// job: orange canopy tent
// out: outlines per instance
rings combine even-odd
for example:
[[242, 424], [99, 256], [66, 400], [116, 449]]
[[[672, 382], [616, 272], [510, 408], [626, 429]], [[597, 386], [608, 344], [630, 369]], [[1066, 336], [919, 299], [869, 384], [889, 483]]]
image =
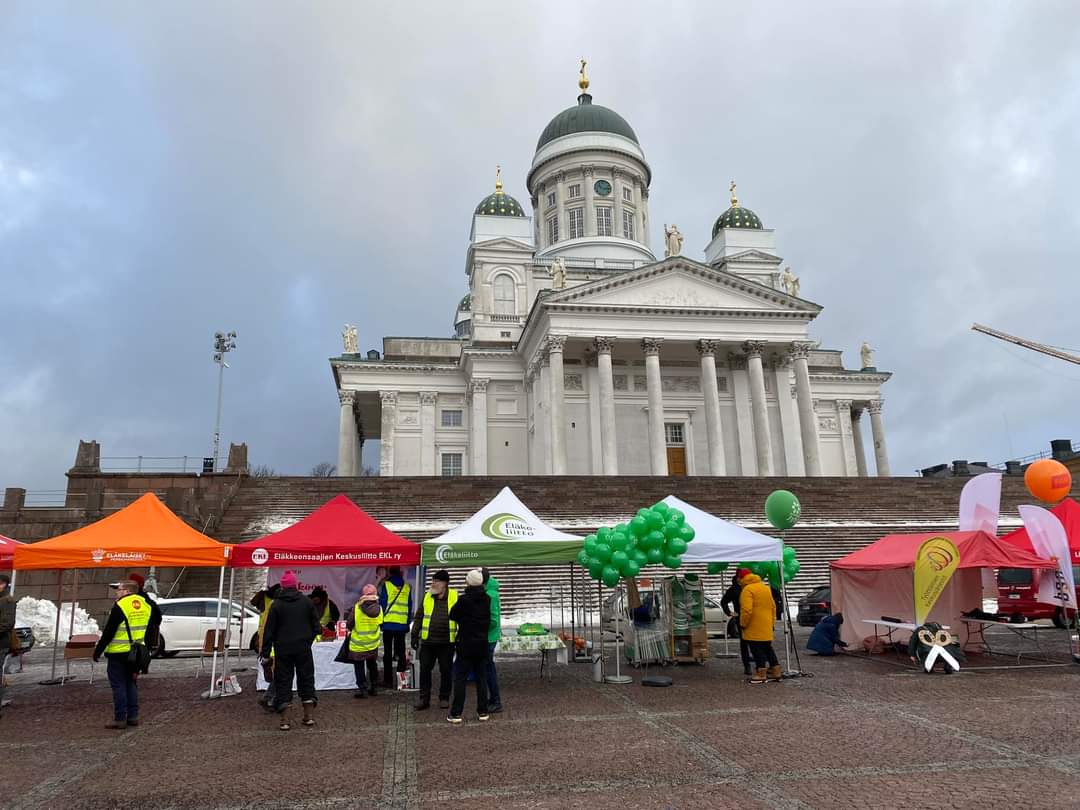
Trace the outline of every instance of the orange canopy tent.
[[151, 566], [168, 567], [220, 567], [226, 564], [230, 548], [190, 527], [170, 510], [152, 493], [146, 493], [129, 506], [90, 525], [50, 539], [15, 547], [14, 570], [129, 568]]
[[[79, 569], [131, 568], [152, 566], [165, 567], [217, 567], [221, 569], [219, 580], [217, 632], [220, 620], [224, 571], [231, 547], [218, 542], [189, 526], [169, 509], [152, 493], [146, 493], [130, 505], [90, 525], [50, 539], [15, 547], [13, 570], [73, 569], [71, 622], [73, 626]], [[213, 698], [217, 663], [217, 647], [215, 643], [209, 696]], [[57, 644], [53, 645], [52, 675], [47, 683], [63, 683], [55, 678]], [[58, 594], [55, 638], [59, 638], [60, 606], [61, 598]], [[62, 595], [63, 579], [61, 575], [59, 588]]]

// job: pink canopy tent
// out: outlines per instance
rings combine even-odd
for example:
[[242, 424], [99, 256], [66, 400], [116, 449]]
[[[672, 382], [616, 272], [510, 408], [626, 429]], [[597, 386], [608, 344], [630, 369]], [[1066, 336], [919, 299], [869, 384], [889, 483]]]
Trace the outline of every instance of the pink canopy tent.
[[960, 553], [959, 566], [932, 610], [929, 619], [951, 627], [951, 632], [966, 643], [966, 630], [961, 621], [961, 612], [982, 608], [981, 568], [1053, 568], [1054, 564], [982, 531], [971, 532], [945, 532], [905, 535], [889, 535], [830, 564], [832, 587], [832, 611], [843, 613], [842, 639], [850, 644], [858, 645], [863, 637], [873, 634], [873, 627], [863, 621], [889, 616], [908, 622], [914, 621], [913, 568], [917, 552], [922, 543], [933, 537], [946, 537], [954, 543]]

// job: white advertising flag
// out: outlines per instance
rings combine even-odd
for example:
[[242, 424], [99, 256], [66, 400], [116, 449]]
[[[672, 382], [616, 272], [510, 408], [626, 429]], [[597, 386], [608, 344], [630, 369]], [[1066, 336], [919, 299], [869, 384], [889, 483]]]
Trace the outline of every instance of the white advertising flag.
[[959, 514], [959, 531], [984, 531], [993, 536], [997, 536], [1000, 507], [1002, 473], [984, 473], [973, 478], [965, 484], [960, 497]]
[[1054, 514], [1041, 507], [1025, 505], [1018, 508], [1035, 553], [1044, 559], [1056, 559], [1059, 565], [1058, 569], [1042, 571], [1038, 599], [1040, 603], [1072, 608], [1077, 608], [1075, 584], [1067, 535], [1061, 522]]

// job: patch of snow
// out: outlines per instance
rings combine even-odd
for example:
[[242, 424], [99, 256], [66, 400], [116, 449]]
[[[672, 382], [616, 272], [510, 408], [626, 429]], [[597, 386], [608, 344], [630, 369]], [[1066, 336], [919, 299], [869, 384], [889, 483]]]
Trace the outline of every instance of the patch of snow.
[[282, 530], [298, 522], [296, 518], [288, 518], [278, 515], [268, 515], [257, 519], [248, 524], [243, 531], [243, 535], [256, 535], [260, 536], [274, 533]]
[[[54, 603], [46, 599], [38, 599], [27, 596], [18, 600], [16, 608], [16, 626], [31, 626], [37, 643], [43, 646], [51, 646], [56, 625], [57, 609]], [[97, 621], [76, 603], [74, 618], [74, 634], [98, 634], [100, 630]], [[60, 643], [67, 643], [69, 630], [71, 624], [71, 603], [64, 603], [60, 612]]]

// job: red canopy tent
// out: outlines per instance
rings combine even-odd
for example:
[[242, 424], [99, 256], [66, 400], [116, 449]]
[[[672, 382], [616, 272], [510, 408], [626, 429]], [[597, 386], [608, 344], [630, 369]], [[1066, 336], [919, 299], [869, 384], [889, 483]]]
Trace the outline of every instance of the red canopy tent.
[[[1080, 565], [1080, 504], [1071, 498], [1067, 498], [1049, 511], [1056, 515], [1063, 525], [1068, 539], [1073, 565]], [[1003, 542], [1008, 543], [1028, 553], [1035, 553], [1028, 534], [1025, 528], [1021, 528], [1000, 538]]]
[[922, 543], [933, 537], [946, 537], [954, 543], [960, 553], [960, 564], [931, 612], [929, 619], [951, 627], [953, 633], [966, 642], [966, 631], [961, 621], [961, 612], [982, 608], [981, 568], [1053, 568], [1055, 564], [982, 531], [972, 532], [942, 532], [906, 535], [889, 535], [830, 564], [832, 584], [832, 610], [843, 613], [842, 638], [850, 644], [857, 644], [865, 636], [872, 634], [873, 628], [862, 620], [891, 616], [909, 622], [914, 620], [913, 568], [917, 552]]
[[13, 540], [0, 534], [0, 570], [8, 570], [12, 569], [15, 550], [16, 546], [23, 545], [17, 541]]
[[420, 546], [392, 532], [370, 516], [344, 495], [337, 496], [298, 522], [278, 532], [234, 546], [231, 563], [234, 567], [343, 566], [414, 566], [420, 562]]

